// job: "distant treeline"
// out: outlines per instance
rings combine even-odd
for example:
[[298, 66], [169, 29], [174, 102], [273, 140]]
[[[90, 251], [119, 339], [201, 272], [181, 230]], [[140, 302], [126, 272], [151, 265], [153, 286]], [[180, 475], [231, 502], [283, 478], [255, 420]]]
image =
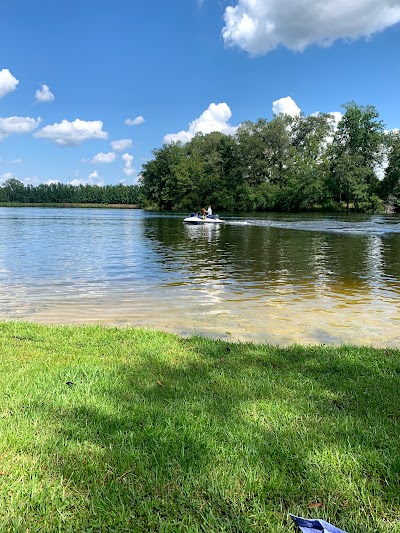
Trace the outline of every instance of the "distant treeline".
[[57, 183], [47, 184], [41, 184], [37, 186], [29, 185], [25, 185], [17, 179], [13, 178], [5, 181], [0, 188], [0, 202], [7, 203], [52, 204], [138, 204], [141, 202], [140, 195], [140, 187], [137, 185], [121, 185], [123, 184], [102, 186], [94, 185], [83, 185], [75, 186], [68, 184]]
[[288, 211], [353, 209], [357, 211], [379, 212], [385, 209], [398, 210], [400, 206], [400, 132], [387, 133], [374, 106], [362, 106], [350, 102], [344, 105], [344, 113], [339, 123], [335, 125], [334, 116], [326, 114], [293, 117], [286, 115], [275, 116], [272, 120], [260, 119], [255, 122], [244, 122], [233, 136], [220, 133], [198, 134], [189, 142], [167, 144], [153, 151], [154, 158], [143, 166], [140, 182], [144, 205], [163, 209], [180, 209], [195, 210], [210, 203], [216, 211], [242, 211], [263, 210]]
[[154, 158], [143, 166], [138, 185], [66, 185], [61, 183], [43, 184], [37, 186], [27, 185], [13, 178], [4, 182], [0, 189], [0, 202], [43, 204], [137, 204], [148, 208], [197, 210], [209, 204], [217, 211], [291, 211], [352, 209], [361, 212], [400, 211], [400, 131], [387, 132], [374, 105], [363, 106], [351, 101], [343, 106], [345, 112], [337, 125], [332, 114], [301, 116], [277, 115], [271, 121], [261, 118], [255, 122], [245, 121], [232, 136], [216, 132], [196, 135], [190, 142], [166, 144], [153, 151]]

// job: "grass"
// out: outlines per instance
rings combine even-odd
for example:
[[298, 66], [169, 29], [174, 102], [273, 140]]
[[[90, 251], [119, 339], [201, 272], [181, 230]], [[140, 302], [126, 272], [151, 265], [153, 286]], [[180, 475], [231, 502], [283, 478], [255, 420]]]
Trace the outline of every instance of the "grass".
[[400, 533], [400, 351], [359, 347], [277, 347], [249, 344], [234, 344], [194, 337], [187, 340], [170, 334], [130, 328], [43, 326], [24, 323], [0, 323], [0, 532], [131, 532], [140, 531], [179, 532], [269, 532], [296, 531], [287, 513], [323, 518], [350, 533]]

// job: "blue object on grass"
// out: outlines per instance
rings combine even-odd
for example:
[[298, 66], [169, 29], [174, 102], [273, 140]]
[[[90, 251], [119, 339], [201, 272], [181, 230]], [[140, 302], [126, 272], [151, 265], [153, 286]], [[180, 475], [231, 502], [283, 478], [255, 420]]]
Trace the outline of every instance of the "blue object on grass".
[[347, 533], [342, 530], [320, 519], [307, 519], [290, 514], [291, 517], [303, 533]]

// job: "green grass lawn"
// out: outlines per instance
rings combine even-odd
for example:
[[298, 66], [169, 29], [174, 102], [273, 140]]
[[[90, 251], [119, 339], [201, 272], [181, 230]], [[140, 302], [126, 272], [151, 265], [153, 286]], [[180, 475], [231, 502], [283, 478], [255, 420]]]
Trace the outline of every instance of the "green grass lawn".
[[227, 343], [197, 337], [186, 339], [169, 334], [129, 328], [43, 326], [13, 322], [0, 324], [0, 532], [131, 532], [140, 531], [269, 532], [296, 531], [287, 513], [323, 518], [350, 533], [400, 533], [400, 351], [391, 349], [381, 350], [364, 347], [300, 347], [281, 348], [264, 345]]

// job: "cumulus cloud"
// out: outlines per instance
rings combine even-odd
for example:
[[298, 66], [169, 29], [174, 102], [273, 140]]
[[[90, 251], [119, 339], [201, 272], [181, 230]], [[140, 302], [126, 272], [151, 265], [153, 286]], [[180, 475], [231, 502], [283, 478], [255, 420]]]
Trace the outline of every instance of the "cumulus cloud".
[[31, 178], [31, 177], [20, 178], [16, 176], [12, 173], [11, 172], [7, 172], [1, 175], [0, 176], [0, 183], [3, 183], [8, 180], [13, 179], [17, 179], [17, 180], [25, 185], [30, 185], [28, 184], [38, 185], [40, 182], [38, 178], [36, 177]]
[[126, 150], [128, 148], [132, 147], [133, 143], [134, 142], [130, 139], [121, 139], [119, 140], [111, 141], [111, 145], [113, 149], [113, 150], [118, 151]]
[[108, 133], [102, 130], [103, 126], [103, 121], [85, 121], [78, 119], [71, 122], [63, 119], [61, 123], [46, 126], [36, 133], [35, 132], [34, 137], [47, 139], [61, 146], [67, 146], [78, 145], [82, 142], [89, 139], [108, 139]]
[[223, 133], [232, 135], [236, 132], [237, 127], [230, 126], [228, 122], [232, 115], [232, 113], [229, 107], [226, 103], [220, 103], [218, 104], [212, 103], [200, 116], [189, 124], [188, 130], [183, 130], [179, 132], [165, 135], [164, 142], [168, 143], [180, 141], [183, 143], [189, 142], [196, 134], [200, 132], [206, 134], [217, 131]]
[[37, 102], [45, 103], [54, 101], [55, 97], [54, 95], [46, 84], [41, 85], [41, 89], [36, 91], [35, 96]]
[[22, 163], [22, 159], [20, 158], [15, 159], [10, 161], [6, 160], [5, 160], [0, 157], [0, 164], [12, 164], [17, 165], [21, 163]]
[[14, 91], [19, 83], [19, 79], [18, 81], [10, 72], [9, 69], [2, 69], [0, 72], [0, 98], [3, 97], [9, 93]]
[[281, 45], [295, 51], [301, 51], [313, 44], [328, 46], [338, 39], [344, 39], [353, 40], [362, 37], [368, 37], [376, 33], [396, 24], [400, 21], [400, 0], [354, 0], [350, 2], [345, 0], [236, 0], [236, 5], [226, 7], [224, 15], [225, 26], [222, 31], [222, 36], [227, 46], [236, 46], [253, 55], [258, 55], [266, 53]]
[[123, 170], [126, 175], [131, 176], [133, 173], [134, 175], [135, 170], [132, 166], [132, 164], [133, 156], [127, 153], [126, 153], [121, 156], [125, 164]]
[[[273, 102], [272, 109], [274, 115], [286, 114], [292, 116], [292, 117], [299, 116], [301, 112], [301, 110], [296, 103], [292, 98], [288, 96], [279, 99]], [[330, 117], [331, 122], [335, 130], [338, 124], [344, 115], [339, 111], [327, 112]], [[320, 115], [320, 111], [318, 111], [311, 114], [312, 116], [316, 116]]]
[[37, 128], [41, 121], [40, 117], [36, 119], [28, 117], [20, 117], [15, 116], [11, 117], [6, 118], [0, 117], [0, 142], [6, 138], [11, 135], [15, 134], [19, 134], [28, 133]]
[[335, 129], [336, 129], [340, 121], [343, 117], [343, 115], [341, 112], [337, 111], [328, 113], [332, 118], [332, 121]]
[[129, 118], [124, 121], [125, 125], [132, 126], [134, 126], [142, 124], [144, 121], [144, 120], [143, 116], [138, 116], [134, 119], [129, 119]]
[[114, 152], [110, 152], [106, 153], [100, 152], [93, 157], [91, 162], [94, 163], [110, 163], [114, 162], [116, 158], [116, 154]]
[[104, 182], [100, 177], [97, 171], [92, 171], [87, 178], [76, 178], [70, 181], [69, 180], [69, 185], [77, 186], [82, 185], [94, 185], [103, 186]]
[[0, 182], [3, 182], [10, 179], [15, 178], [15, 177], [11, 172], [7, 172], [1, 175], [0, 176]]
[[85, 185], [87, 182], [85, 180], [76, 178], [68, 182], [68, 184], [74, 186]]
[[274, 101], [272, 106], [272, 110], [275, 115], [284, 114], [292, 116], [297, 116], [301, 113], [301, 109], [297, 105], [292, 98], [288, 96], [288, 97], [281, 98], [278, 100]]
[[88, 175], [88, 183], [91, 184], [101, 186], [105, 185], [104, 184], [104, 182], [100, 177], [97, 171], [95, 171]]
[[33, 185], [35, 186], [39, 184], [40, 182], [40, 180], [36, 177], [28, 177], [18, 180], [20, 181], [25, 185]]

